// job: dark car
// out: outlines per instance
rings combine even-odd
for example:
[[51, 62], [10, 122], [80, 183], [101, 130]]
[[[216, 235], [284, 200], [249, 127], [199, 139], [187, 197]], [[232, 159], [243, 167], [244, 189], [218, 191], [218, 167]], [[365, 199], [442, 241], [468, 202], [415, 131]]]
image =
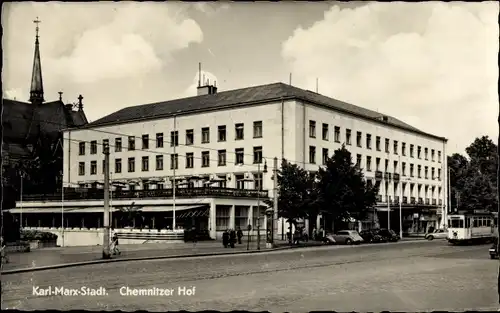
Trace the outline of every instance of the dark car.
[[393, 230], [387, 229], [379, 229], [376, 233], [387, 241], [390, 242], [396, 242], [400, 240], [401, 239], [399, 235], [396, 234]]
[[385, 242], [386, 240], [381, 236], [376, 233], [376, 231], [372, 230], [364, 230], [360, 232], [360, 236], [364, 239], [365, 242], [372, 243], [376, 243]]

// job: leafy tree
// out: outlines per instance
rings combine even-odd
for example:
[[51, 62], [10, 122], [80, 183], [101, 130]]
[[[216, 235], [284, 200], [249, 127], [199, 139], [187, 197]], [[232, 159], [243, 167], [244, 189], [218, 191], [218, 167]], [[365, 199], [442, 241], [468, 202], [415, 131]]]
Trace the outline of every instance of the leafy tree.
[[468, 159], [464, 156], [455, 152], [452, 156], [448, 156], [447, 160], [450, 171], [450, 175], [451, 199], [451, 208], [453, 209], [458, 207], [459, 203], [459, 199], [463, 190], [466, 179], [467, 169], [469, 165]]
[[119, 207], [119, 210], [121, 214], [120, 220], [122, 225], [127, 225], [131, 227], [134, 227], [134, 221], [136, 221], [138, 217], [142, 217], [142, 206], [136, 206], [134, 201], [130, 206]]
[[353, 164], [351, 154], [344, 146], [335, 151], [333, 156], [327, 160], [325, 167], [319, 169], [317, 185], [320, 205], [323, 211], [332, 218], [335, 226], [339, 226], [345, 223], [351, 218], [359, 220], [366, 218], [368, 212], [375, 204], [378, 191], [378, 186], [368, 186], [361, 170]]

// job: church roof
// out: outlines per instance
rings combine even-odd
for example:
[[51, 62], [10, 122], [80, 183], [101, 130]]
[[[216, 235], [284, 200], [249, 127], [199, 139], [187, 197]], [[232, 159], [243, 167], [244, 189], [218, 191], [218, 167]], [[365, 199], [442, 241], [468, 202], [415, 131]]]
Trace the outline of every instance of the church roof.
[[446, 140], [445, 138], [426, 133], [396, 118], [341, 101], [307, 90], [282, 83], [269, 84], [221, 92], [214, 94], [198, 96], [148, 104], [128, 107], [118, 111], [86, 125], [85, 128], [142, 121], [172, 116], [174, 113], [178, 114], [183, 114], [196, 113], [234, 107], [258, 104], [286, 99], [295, 99], [325, 107], [361, 118], [375, 121], [387, 125], [417, 133], [440, 140]]

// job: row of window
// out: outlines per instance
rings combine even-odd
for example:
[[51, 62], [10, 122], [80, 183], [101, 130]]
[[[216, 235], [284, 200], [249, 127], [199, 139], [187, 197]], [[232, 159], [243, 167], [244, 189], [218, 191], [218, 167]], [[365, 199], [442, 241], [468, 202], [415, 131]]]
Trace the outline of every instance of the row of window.
[[[309, 146], [309, 163], [316, 164], [316, 146]], [[330, 156], [328, 148], [322, 148], [322, 164], [325, 165]], [[366, 171], [372, 171], [372, 156], [366, 156]], [[407, 164], [406, 162], [401, 162], [401, 175], [406, 177]], [[381, 171], [381, 158], [376, 157], [375, 171]], [[362, 158], [362, 154], [357, 154], [356, 161], [356, 166], [361, 167]], [[418, 164], [417, 168], [417, 172], [418, 178], [422, 178], [422, 166]], [[409, 171], [410, 177], [414, 177], [414, 164], [410, 164]], [[425, 179], [429, 179], [429, 166], [425, 166], [424, 169]], [[398, 173], [398, 161], [393, 161], [393, 169], [394, 173]], [[385, 164], [384, 171], [387, 172], [389, 171], [389, 160], [385, 158]], [[431, 167], [431, 176], [434, 180], [436, 172], [434, 167]], [[441, 177], [441, 170], [439, 167], [437, 170], [437, 177], [440, 181]]]
[[[237, 205], [234, 209], [234, 226], [237, 230], [239, 228], [243, 229], [247, 228], [250, 221], [249, 218], [250, 212], [252, 215], [251, 224], [254, 230], [257, 230], [258, 226], [263, 230], [265, 229], [265, 211], [265, 207], [238, 207]], [[230, 211], [230, 207], [216, 207], [216, 230], [219, 231], [227, 230], [230, 226], [230, 219], [231, 215]]]
[[[262, 121], [255, 121], [253, 124], [253, 138], [262, 138], [263, 134], [263, 126]], [[235, 140], [245, 140], [244, 131], [244, 123], [237, 123], [235, 126]], [[194, 129], [189, 129], [185, 131], [185, 145], [189, 146], [195, 144], [195, 136]], [[227, 130], [225, 125], [220, 125], [217, 130], [218, 138], [217, 136], [218, 142], [226, 142], [227, 138]], [[201, 129], [201, 143], [203, 144], [210, 143], [210, 127], [205, 127]], [[170, 131], [170, 146], [179, 146], [179, 131]], [[164, 148], [164, 133], [156, 133], [156, 148]], [[128, 136], [128, 151], [132, 151], [136, 149], [136, 136]], [[148, 134], [144, 134], [142, 137], [142, 149], [149, 149], [151, 140]], [[115, 140], [114, 148], [115, 152], [121, 152], [123, 147], [122, 138], [118, 136]], [[97, 148], [98, 144], [97, 141], [90, 141], [90, 154], [97, 154]], [[85, 155], [86, 151], [86, 142], [79, 142], [79, 155]], [[109, 143], [109, 139], [104, 139], [102, 143], [103, 147]]]
[[[253, 147], [253, 163], [256, 164], [262, 163], [263, 156], [262, 147]], [[201, 151], [201, 167], [210, 167], [211, 160], [210, 157], [210, 151]], [[227, 150], [218, 150], [218, 158], [217, 162], [218, 166], [226, 166], [227, 160]], [[244, 164], [244, 148], [236, 148], [235, 153], [236, 157], [235, 164], [240, 165]], [[194, 153], [186, 153], [185, 158], [185, 168], [194, 168], [194, 162], [195, 158]], [[150, 156], [143, 156], [141, 160], [141, 167], [142, 171], [150, 171]], [[130, 157], [127, 161], [127, 172], [136, 172], [136, 157]], [[179, 163], [178, 165], [179, 154], [170, 154], [170, 169], [178, 169]], [[164, 170], [164, 155], [156, 155], [156, 170]], [[122, 158], [115, 158], [115, 166], [114, 173], [122, 173]], [[97, 168], [97, 161], [90, 161], [90, 175], [96, 175], [98, 171]], [[86, 163], [84, 162], [79, 162], [79, 175], [85, 175]], [[102, 162], [102, 173], [104, 173], [105, 168], [104, 159]]]
[[[316, 138], [316, 121], [309, 120], [309, 138]], [[329, 124], [323, 123], [322, 126], [322, 140], [329, 141]], [[334, 141], [340, 143], [341, 141], [341, 128], [338, 126], [334, 126]], [[352, 133], [351, 129], [346, 129], [345, 136], [345, 145], [352, 145]], [[372, 134], [366, 134], [366, 149], [372, 149]], [[356, 143], [357, 147], [362, 147], [362, 132], [357, 131], [356, 136]], [[377, 151], [382, 151], [381, 146], [381, 136], [376, 136], [375, 147]], [[393, 139], [393, 153], [397, 155], [399, 152], [399, 142]], [[386, 138], [385, 141], [385, 152], [390, 154], [390, 139]], [[406, 157], [406, 150], [407, 146], [405, 142], [401, 142], [401, 154]], [[410, 157], [414, 158], [415, 146], [410, 143], [409, 150]], [[422, 159], [422, 147], [417, 145], [417, 158]], [[424, 156], [425, 160], [429, 160], [429, 149], [424, 147]], [[434, 162], [436, 153], [434, 149], [431, 149], [430, 153], [431, 161]], [[437, 156], [438, 162], [441, 162], [441, 151], [437, 151]]]

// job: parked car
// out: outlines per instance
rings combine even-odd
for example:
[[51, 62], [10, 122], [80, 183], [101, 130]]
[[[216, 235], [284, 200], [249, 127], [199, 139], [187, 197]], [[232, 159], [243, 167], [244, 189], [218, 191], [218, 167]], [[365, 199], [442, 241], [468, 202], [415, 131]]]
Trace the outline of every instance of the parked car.
[[332, 245], [337, 243], [335, 239], [332, 234], [328, 234], [323, 238], [323, 242], [326, 244]]
[[383, 237], [379, 235], [373, 230], [364, 230], [359, 233], [365, 242], [374, 243], [378, 243], [387, 241], [383, 238]]
[[364, 242], [364, 240], [357, 231], [351, 230], [341, 230], [343, 231], [338, 231], [333, 237], [338, 244], [348, 244], [346, 245], [353, 244], [359, 244], [363, 242]]
[[392, 242], [396, 242], [400, 240], [401, 239], [399, 235], [396, 234], [393, 230], [387, 229], [379, 229], [376, 233], [387, 241]]
[[499, 258], [498, 245], [498, 238], [495, 238], [495, 239], [492, 246], [491, 246], [489, 250], [490, 258], [492, 259]]
[[447, 239], [448, 233], [443, 229], [435, 229], [434, 232], [426, 234], [425, 237], [425, 239], [429, 240], [440, 239]]

